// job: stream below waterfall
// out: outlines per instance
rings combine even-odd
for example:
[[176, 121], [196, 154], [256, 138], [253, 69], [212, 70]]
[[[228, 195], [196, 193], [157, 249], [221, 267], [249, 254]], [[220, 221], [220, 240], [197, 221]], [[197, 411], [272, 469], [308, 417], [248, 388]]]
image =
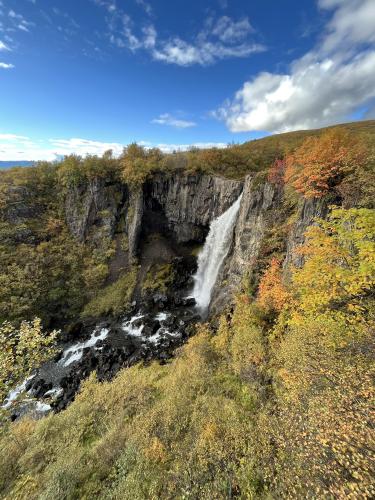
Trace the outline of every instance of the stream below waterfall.
[[99, 380], [109, 380], [123, 367], [127, 367], [141, 361], [148, 362], [155, 360], [164, 363], [173, 356], [175, 349], [183, 344], [194, 332], [194, 325], [207, 317], [213, 290], [223, 264], [232, 244], [234, 227], [238, 216], [242, 195], [221, 215], [211, 222], [209, 232], [204, 245], [198, 256], [198, 268], [193, 277], [193, 290], [185, 295], [174, 294], [170, 297], [159, 294], [153, 298], [153, 302], [134, 309], [132, 313], [118, 320], [105, 321], [87, 328], [76, 342], [61, 344], [59, 353], [54, 359], [44, 364], [21, 384], [10, 392], [1, 407], [12, 411], [12, 420], [27, 414], [39, 418], [51, 411], [61, 411], [73, 400], [81, 381], [95, 370]]

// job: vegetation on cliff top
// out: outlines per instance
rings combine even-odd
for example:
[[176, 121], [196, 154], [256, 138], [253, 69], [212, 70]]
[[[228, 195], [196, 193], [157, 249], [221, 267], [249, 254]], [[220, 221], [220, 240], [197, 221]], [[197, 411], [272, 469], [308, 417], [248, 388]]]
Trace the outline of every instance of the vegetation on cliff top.
[[345, 143], [346, 153], [351, 148], [350, 139], [355, 137], [354, 142], [360, 142], [374, 152], [375, 126], [375, 121], [367, 121], [311, 131], [295, 132], [272, 136], [240, 144], [229, 145], [225, 148], [196, 149], [192, 148], [187, 152], [177, 151], [166, 155], [156, 148], [148, 149], [136, 144], [132, 144], [124, 148], [123, 154], [117, 159], [113, 158], [110, 152], [105, 153], [102, 158], [90, 156], [84, 159], [74, 156], [69, 156], [56, 166], [61, 183], [66, 186], [89, 180], [95, 177], [103, 177], [108, 180], [115, 179], [134, 185], [138, 185], [145, 181], [149, 175], [155, 172], [179, 172], [194, 173], [198, 172], [223, 176], [223, 177], [239, 179], [250, 173], [256, 174], [267, 171], [269, 167], [276, 159], [280, 159], [296, 150], [307, 140], [305, 150], [309, 142], [329, 133], [346, 136]]

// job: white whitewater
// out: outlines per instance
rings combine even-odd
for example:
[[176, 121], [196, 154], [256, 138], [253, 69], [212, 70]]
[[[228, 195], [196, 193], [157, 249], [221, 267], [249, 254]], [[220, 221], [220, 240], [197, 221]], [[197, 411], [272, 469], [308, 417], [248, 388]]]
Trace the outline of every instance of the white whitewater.
[[88, 340], [84, 342], [80, 342], [71, 346], [64, 351], [61, 359], [58, 363], [66, 367], [74, 362], [79, 361], [82, 357], [84, 349], [88, 347], [92, 347], [96, 345], [99, 340], [104, 340], [107, 336], [109, 332], [108, 328], [104, 328], [98, 329], [97, 327], [93, 332]]
[[195, 298], [197, 306], [203, 316], [206, 313], [210, 304], [212, 292], [218, 276], [219, 271], [224, 260], [228, 253], [232, 240], [233, 232], [241, 202], [242, 193], [234, 204], [225, 212], [220, 216], [211, 222], [210, 229], [203, 248], [198, 257], [198, 268], [194, 278], [194, 287], [192, 295]]
[[29, 381], [33, 379], [33, 375], [25, 379], [22, 383], [12, 390], [10, 391], [1, 407], [2, 408], [7, 409], [11, 407], [14, 401], [15, 402], [16, 401], [19, 395], [26, 391], [26, 386]]

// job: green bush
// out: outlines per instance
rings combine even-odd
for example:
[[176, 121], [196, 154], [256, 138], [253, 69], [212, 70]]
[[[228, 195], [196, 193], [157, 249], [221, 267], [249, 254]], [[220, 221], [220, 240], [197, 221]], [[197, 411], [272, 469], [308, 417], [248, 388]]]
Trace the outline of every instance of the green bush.
[[123, 313], [129, 307], [136, 282], [137, 274], [137, 270], [133, 269], [119, 278], [116, 282], [98, 291], [96, 296], [85, 306], [82, 315], [85, 317], [100, 317], [106, 315], [117, 315]]
[[142, 293], [158, 292], [165, 293], [173, 281], [174, 275], [173, 266], [170, 264], [155, 264], [150, 267], [142, 284]]

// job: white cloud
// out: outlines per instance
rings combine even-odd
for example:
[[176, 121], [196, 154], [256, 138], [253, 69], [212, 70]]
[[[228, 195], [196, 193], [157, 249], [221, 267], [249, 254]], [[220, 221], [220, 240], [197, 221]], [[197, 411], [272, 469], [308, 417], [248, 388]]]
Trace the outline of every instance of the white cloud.
[[[71, 154], [76, 154], [82, 156], [89, 154], [96, 155], [101, 155], [107, 150], [112, 149], [115, 156], [119, 156], [123, 150], [123, 144], [117, 143], [96, 141], [79, 138], [63, 139], [51, 139], [47, 141], [37, 141], [33, 140], [28, 137], [9, 133], [0, 134], [0, 161], [35, 161], [42, 160], [53, 161], [63, 156]], [[154, 143], [146, 141], [140, 141], [139, 144], [147, 148], [157, 147], [166, 153], [177, 151], [185, 151], [192, 147], [200, 148], [221, 147], [226, 147], [226, 143], [208, 143], [176, 144]]]
[[186, 151], [192, 148], [204, 149], [211, 148], [223, 148], [227, 147], [227, 143], [222, 143], [210, 142], [204, 143], [200, 142], [187, 144], [179, 144], [153, 143], [145, 141], [141, 141], [139, 144], [147, 148], [158, 147], [163, 153], [171, 153], [175, 151]]
[[162, 113], [159, 117], [152, 120], [152, 123], [163, 125], [171, 126], [177, 128], [182, 128], [182, 129], [196, 126], [196, 123], [192, 121], [182, 120], [183, 119], [178, 119], [167, 113], [163, 114]]
[[[222, 59], [247, 57], [256, 52], [264, 51], [265, 47], [248, 39], [250, 34], [254, 31], [247, 17], [236, 21], [227, 16], [223, 16], [217, 19], [211, 17], [206, 20], [202, 29], [190, 40], [185, 40], [178, 36], [173, 36], [169, 38], [161, 38], [152, 24], [138, 28], [128, 14], [114, 4], [112, 9], [110, 0], [93, 0], [96, 4], [106, 9], [108, 14], [106, 18], [110, 42], [120, 48], [126, 48], [133, 52], [144, 50], [148, 52], [154, 60], [181, 66], [189, 66], [197, 64], [204, 66], [212, 64]], [[137, 0], [138, 4], [142, 6], [150, 15], [151, 11], [145, 6], [149, 5], [142, 0]]]
[[157, 33], [154, 27], [155, 26], [149, 25], [151, 26], [144, 27], [142, 31], [143, 31], [143, 44], [146, 49], [152, 49], [156, 46]]
[[84, 156], [88, 154], [101, 155], [109, 149], [112, 149], [115, 155], [120, 155], [123, 148], [122, 144], [87, 140], [78, 138], [64, 139], [51, 139], [47, 141], [35, 141], [25, 136], [7, 133], [5, 134], [0, 134], [0, 161], [30, 161], [45, 160], [52, 161], [62, 156], [71, 154], [75, 154]]
[[27, 21], [23, 16], [23, 15], [17, 13], [13, 10], [11, 8], [8, 13], [9, 21], [13, 27], [8, 29], [14, 31], [14, 28], [17, 28], [22, 31], [29, 32], [29, 27], [32, 26], [36, 25], [32, 22]]
[[152, 8], [150, 4], [144, 0], [136, 0], [136, 2], [139, 6], [143, 8], [147, 15], [151, 16], [153, 12]]
[[375, 0], [319, 0], [319, 6], [325, 10], [336, 8], [335, 12], [327, 27], [327, 34], [324, 41], [322, 49], [326, 51], [350, 49], [353, 44], [365, 43], [366, 44], [375, 42]]
[[225, 121], [230, 130], [235, 132], [255, 130], [266, 130], [272, 132], [278, 132], [319, 127], [344, 121], [360, 106], [368, 104], [375, 96], [375, 0], [319, 0], [319, 6], [323, 9], [335, 9], [318, 46], [291, 65], [290, 72], [286, 74], [262, 73], [244, 84], [231, 100], [215, 113], [216, 117]]
[[96, 4], [101, 7], [103, 7], [110, 13], [116, 12], [117, 8], [115, 0], [93, 0], [95, 4]]
[[14, 10], [10, 10], [8, 14], [9, 16], [10, 17], [14, 19], [18, 19], [22, 20], [23, 18], [23, 16], [19, 14], [17, 14]]
[[15, 66], [12, 64], [8, 63], [0, 62], [0, 69], [13, 69]]
[[128, 15], [124, 14], [122, 17], [123, 28], [122, 31], [122, 35], [125, 41], [124, 40], [124, 45], [128, 47], [133, 52], [141, 48], [143, 44], [142, 43], [133, 33], [132, 29], [133, 25], [133, 23], [131, 19]]
[[254, 31], [248, 19], [248, 17], [236, 22], [227, 16], [222, 16], [224, 17], [219, 18], [215, 26], [213, 26], [212, 33], [218, 37], [222, 42], [233, 43], [242, 40], [247, 37], [247, 35]]
[[22, 136], [14, 134], [8, 134], [10, 133], [4, 134], [0, 133], [0, 141], [13, 141], [24, 142], [28, 142], [30, 141], [29, 137], [25, 136]]
[[23, 24], [19, 24], [18, 27], [20, 30], [27, 32], [29, 32], [29, 29]]
[[96, 155], [102, 155], [106, 150], [112, 149], [114, 154], [117, 155], [121, 154], [124, 145], [117, 143], [112, 143], [89, 140], [78, 138], [72, 138], [67, 140], [63, 139], [53, 139], [49, 140], [51, 147], [56, 155], [67, 155], [72, 154], [85, 155], [89, 154]]
[[187, 66], [198, 64], [203, 66], [212, 64], [219, 60], [230, 58], [240, 58], [247, 57], [253, 53], [265, 51], [265, 47], [261, 45], [247, 40], [249, 34], [254, 31], [247, 17], [236, 22], [227, 16], [223, 16], [218, 19], [208, 18], [205, 23], [204, 27], [190, 43], [178, 37], [174, 37], [170, 40], [157, 42], [156, 36], [151, 52], [154, 59], [171, 64], [176, 64], [182, 66]]
[[30, 138], [14, 134], [2, 133], [0, 136], [0, 161], [25, 161], [42, 159], [51, 160], [55, 159], [55, 156], [40, 146], [37, 142], [33, 142]]
[[207, 40], [202, 41], [200, 40], [195, 45], [184, 41], [177, 37], [167, 42], [162, 43], [160, 48], [156, 48], [151, 52], [154, 59], [171, 64], [175, 64], [181, 66], [190, 66], [196, 64], [204, 66], [212, 64], [219, 60], [230, 58], [241, 58], [246, 57], [254, 53], [264, 51], [264, 47], [258, 44], [245, 43], [233, 46], [227, 46], [218, 42], [211, 42]]
[[0, 40], [0, 51], [10, 51], [10, 49], [4, 42]]

